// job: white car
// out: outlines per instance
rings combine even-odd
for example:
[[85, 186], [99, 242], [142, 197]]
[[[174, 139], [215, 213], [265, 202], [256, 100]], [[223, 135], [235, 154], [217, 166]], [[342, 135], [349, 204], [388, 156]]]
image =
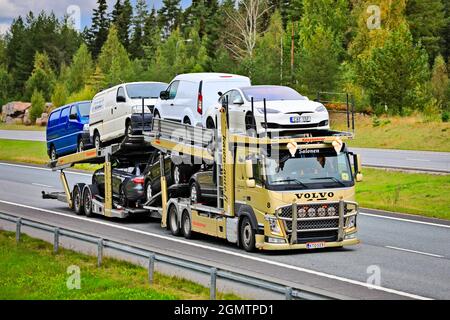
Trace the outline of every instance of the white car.
[[216, 104], [219, 97], [225, 92], [236, 87], [243, 87], [252, 85], [248, 77], [230, 74], [218, 73], [193, 73], [189, 74], [178, 75], [170, 84], [166, 91], [160, 93], [160, 98], [155, 105], [154, 116], [160, 118], [203, 127], [206, 127], [206, 119], [205, 115], [208, 111], [208, 109]]
[[[215, 119], [218, 112], [228, 99], [229, 127], [231, 132], [245, 134], [255, 130], [258, 135], [266, 131], [266, 121], [267, 120], [267, 133], [279, 133], [288, 131], [321, 130], [329, 130], [329, 115], [327, 109], [320, 103], [311, 101], [306, 97], [301, 95], [293, 89], [283, 86], [252, 86], [233, 89], [227, 92], [219, 99], [214, 108], [210, 109], [207, 115], [207, 119], [215, 121], [207, 128], [213, 128], [217, 127]], [[264, 115], [264, 98], [266, 101], [266, 119]]]
[[[158, 82], [135, 82], [118, 85], [100, 92], [93, 98], [91, 106], [89, 124], [89, 131], [92, 142], [96, 148], [99, 148], [105, 143], [121, 137], [142, 133], [142, 119], [144, 116], [144, 131], [151, 129], [153, 109], [161, 91], [166, 89], [169, 84]], [[141, 103], [144, 98], [144, 111]]]

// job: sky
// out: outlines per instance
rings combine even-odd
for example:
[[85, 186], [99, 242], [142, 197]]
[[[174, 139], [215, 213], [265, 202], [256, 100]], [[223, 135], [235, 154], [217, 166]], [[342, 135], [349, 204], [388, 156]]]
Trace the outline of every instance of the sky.
[[[74, 18], [77, 26], [79, 26], [82, 30], [86, 26], [90, 26], [93, 9], [97, 7], [97, 0], [0, 0], [0, 34], [5, 34], [9, 28], [12, 20], [20, 15], [24, 17], [30, 11], [37, 13], [43, 10], [49, 13], [52, 11], [59, 17], [63, 17], [66, 13]], [[162, 0], [146, 0], [150, 10], [154, 5], [156, 9], [161, 8]], [[116, 0], [107, 0], [108, 6], [108, 10], [111, 11]], [[183, 9], [191, 3], [191, 0], [181, 0]], [[137, 0], [131, 0], [133, 6]]]

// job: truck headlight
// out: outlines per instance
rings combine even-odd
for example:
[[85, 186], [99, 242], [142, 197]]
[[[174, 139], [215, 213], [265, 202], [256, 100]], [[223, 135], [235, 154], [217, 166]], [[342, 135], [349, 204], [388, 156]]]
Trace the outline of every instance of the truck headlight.
[[[266, 113], [269, 114], [276, 114], [281, 112], [279, 111], [274, 109], [266, 108]], [[257, 109], [259, 113], [264, 114], [264, 110], [263, 108], [259, 108]]]
[[266, 221], [267, 219], [270, 229], [271, 233], [274, 234], [278, 235], [282, 235], [281, 229], [277, 218], [269, 216], [266, 216]]
[[347, 228], [351, 228], [356, 226], [356, 216], [350, 216], [352, 217], [348, 217], [346, 222], [346, 226]]

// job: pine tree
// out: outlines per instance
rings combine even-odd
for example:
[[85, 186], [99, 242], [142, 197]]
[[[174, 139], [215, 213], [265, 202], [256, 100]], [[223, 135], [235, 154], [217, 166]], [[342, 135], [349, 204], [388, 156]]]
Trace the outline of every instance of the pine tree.
[[133, 8], [129, 0], [124, 0], [121, 10], [120, 14], [117, 20], [116, 25], [117, 30], [119, 39], [122, 45], [129, 51], [130, 49], [130, 31], [132, 24], [133, 12]]
[[436, 99], [441, 107], [443, 109], [447, 108], [449, 102], [448, 89], [450, 84], [448, 72], [444, 58], [440, 55], [435, 58], [433, 67], [431, 80], [431, 84], [433, 95]]
[[115, 25], [117, 25], [120, 15], [121, 17], [123, 6], [121, 0], [117, 0], [111, 13], [111, 23]]
[[69, 95], [65, 84], [60, 82], [58, 82], [55, 87], [53, 93], [51, 97], [51, 101], [53, 105], [54, 109], [64, 105]]
[[166, 38], [179, 26], [181, 15], [181, 11], [180, 0], [163, 0], [162, 8], [158, 12], [159, 22], [159, 26], [162, 31], [162, 37]]
[[437, 55], [442, 52], [444, 43], [443, 39], [440, 37], [446, 25], [445, 12], [443, 3], [439, 0], [408, 0], [406, 7], [406, 14], [407, 18], [413, 38], [416, 43], [420, 42], [426, 50], [429, 56], [432, 63]]
[[87, 40], [92, 54], [94, 58], [97, 58], [100, 52], [103, 45], [107, 39], [110, 22], [107, 15], [107, 4], [106, 0], [97, 0], [98, 8], [94, 9], [92, 21], [92, 26], [87, 35], [88, 39]]
[[144, 58], [145, 63], [149, 64], [155, 59], [156, 55], [157, 48], [159, 44], [161, 39], [160, 34], [160, 30], [158, 24], [155, 7], [151, 11], [147, 17], [144, 24], [143, 37], [142, 44], [144, 52], [145, 60]]
[[47, 54], [37, 52], [34, 61], [34, 68], [32, 73], [30, 77], [26, 83], [26, 91], [25, 96], [28, 100], [36, 89], [38, 91], [43, 95], [45, 100], [50, 100], [54, 85], [56, 80], [55, 75], [51, 67], [49, 58]]
[[38, 91], [38, 89], [35, 89], [31, 97], [31, 99], [30, 120], [34, 123], [38, 117], [39, 118], [40, 118], [45, 109], [46, 100], [42, 92]]
[[67, 71], [67, 88], [70, 93], [76, 92], [82, 89], [85, 85], [87, 81], [93, 73], [93, 63], [92, 58], [90, 54], [86, 45], [82, 44], [74, 55], [72, 64]]
[[131, 53], [133, 58], [144, 58], [144, 34], [145, 24], [147, 20], [149, 13], [148, 15], [147, 5], [145, 0], [137, 0], [135, 11], [136, 12], [133, 21], [133, 34], [131, 42]]

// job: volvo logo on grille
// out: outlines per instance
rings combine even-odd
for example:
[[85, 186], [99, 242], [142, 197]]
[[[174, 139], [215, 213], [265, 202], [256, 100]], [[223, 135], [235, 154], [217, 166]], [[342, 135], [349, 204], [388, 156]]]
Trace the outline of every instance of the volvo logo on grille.
[[307, 201], [320, 200], [326, 200], [329, 198], [335, 197], [333, 192], [313, 192], [311, 193], [302, 193], [296, 194], [296, 197], [299, 199], [306, 199]]

